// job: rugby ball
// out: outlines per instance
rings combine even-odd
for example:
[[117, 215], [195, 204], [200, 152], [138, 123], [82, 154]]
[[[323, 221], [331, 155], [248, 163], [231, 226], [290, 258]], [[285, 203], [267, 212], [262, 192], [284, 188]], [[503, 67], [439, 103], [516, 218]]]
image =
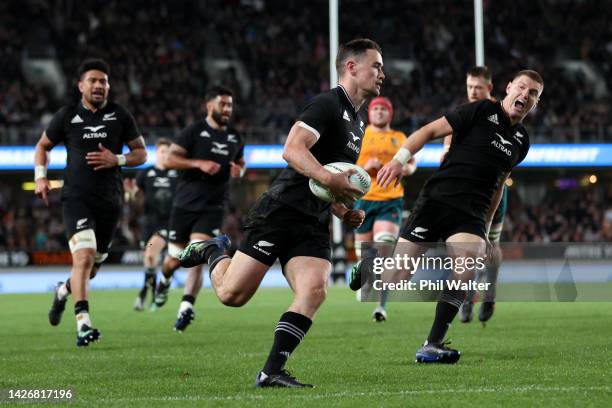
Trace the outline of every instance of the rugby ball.
[[[349, 177], [349, 181], [351, 185], [358, 188], [365, 193], [354, 198], [359, 199], [369, 191], [371, 184], [371, 179], [368, 173], [362, 168], [352, 163], [340, 162], [334, 162], [324, 165], [325, 169], [333, 173], [341, 173], [351, 169], [357, 170], [354, 174]], [[335, 202], [336, 200], [333, 194], [324, 186], [312, 179], [309, 179], [309, 185], [310, 189], [313, 194], [320, 199], [326, 202]]]

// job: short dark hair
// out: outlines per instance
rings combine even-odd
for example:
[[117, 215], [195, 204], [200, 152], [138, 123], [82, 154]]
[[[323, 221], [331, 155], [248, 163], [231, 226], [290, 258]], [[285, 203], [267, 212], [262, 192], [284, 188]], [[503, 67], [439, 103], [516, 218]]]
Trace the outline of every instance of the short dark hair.
[[521, 76], [526, 76], [538, 83], [542, 85], [542, 87], [544, 87], [544, 83], [543, 79], [540, 74], [536, 71], [535, 70], [525, 69], [527, 70], [522, 70], [518, 72], [513, 76], [512, 81]]
[[218, 96], [233, 96], [233, 92], [230, 88], [220, 85], [214, 85], [207, 89], [206, 93], [205, 94], [205, 99], [207, 102], [211, 100], [216, 98]]
[[378, 51], [382, 56], [382, 49], [375, 41], [365, 38], [358, 39], [355, 39], [340, 45], [335, 63], [338, 75], [342, 74], [344, 70], [344, 62], [351, 57], [359, 56], [366, 53], [368, 50], [372, 49]]
[[487, 82], [491, 82], [491, 74], [488, 68], [489, 67], [482, 65], [484, 66], [474, 66], [467, 71], [467, 76], [477, 77], [481, 77], [487, 81]]
[[170, 146], [171, 144], [171, 143], [170, 139], [161, 137], [163, 138], [159, 138], [156, 143], [156, 147], [163, 146]]
[[110, 68], [107, 62], [102, 59], [96, 58], [88, 58], [81, 63], [78, 68], [78, 75], [79, 79], [87, 72], [91, 70], [96, 70], [104, 72], [108, 76], [110, 77]]

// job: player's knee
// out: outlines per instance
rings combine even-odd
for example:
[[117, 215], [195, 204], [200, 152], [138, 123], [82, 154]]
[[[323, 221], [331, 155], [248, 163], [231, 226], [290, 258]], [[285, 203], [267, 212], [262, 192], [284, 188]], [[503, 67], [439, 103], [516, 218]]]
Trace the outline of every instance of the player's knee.
[[243, 292], [231, 290], [223, 290], [218, 293], [219, 300], [226, 306], [233, 307], [240, 307], [246, 304], [251, 297]]
[[147, 267], [151, 267], [156, 265], [157, 263], [157, 258], [156, 254], [149, 250], [146, 250], [144, 256], [144, 262]]
[[491, 256], [491, 262], [490, 260], [489, 266], [494, 267], [499, 267], [501, 263], [502, 257], [502, 253], [501, 249], [499, 245], [495, 245], [492, 251]]
[[180, 263], [178, 259], [170, 256], [166, 256], [163, 263], [162, 268], [162, 272], [166, 275], [175, 271], [180, 265]]
[[69, 246], [73, 260], [73, 266], [80, 271], [90, 271], [95, 261], [95, 257], [97, 246], [96, 237], [93, 229], [85, 229], [74, 234], [69, 241]]
[[322, 304], [323, 304], [326, 299], [327, 295], [327, 288], [325, 284], [320, 284], [322, 285], [318, 285], [310, 287], [305, 294], [305, 298], [307, 303], [311, 306], [317, 308]]
[[327, 287], [324, 285], [319, 286], [321, 287], [317, 287], [313, 289], [313, 293], [312, 296], [316, 304], [320, 305], [326, 300], [327, 294]]
[[73, 262], [74, 267], [82, 271], [90, 271], [94, 265], [95, 259], [95, 251], [92, 249], [82, 249], [77, 251], [72, 254]]

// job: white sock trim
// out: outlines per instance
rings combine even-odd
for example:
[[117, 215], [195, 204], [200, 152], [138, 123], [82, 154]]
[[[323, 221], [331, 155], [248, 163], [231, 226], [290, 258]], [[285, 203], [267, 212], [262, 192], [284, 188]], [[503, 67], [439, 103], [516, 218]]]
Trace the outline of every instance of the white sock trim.
[[187, 301], [181, 301], [178, 312], [179, 318], [181, 313], [189, 309], [193, 309], [193, 304]]
[[82, 327], [85, 325], [92, 327], [90, 316], [88, 312], [83, 312], [76, 315], [77, 331], [81, 331]]
[[63, 283], [58, 289], [57, 295], [60, 300], [64, 300], [69, 294], [66, 284], [67, 283]]

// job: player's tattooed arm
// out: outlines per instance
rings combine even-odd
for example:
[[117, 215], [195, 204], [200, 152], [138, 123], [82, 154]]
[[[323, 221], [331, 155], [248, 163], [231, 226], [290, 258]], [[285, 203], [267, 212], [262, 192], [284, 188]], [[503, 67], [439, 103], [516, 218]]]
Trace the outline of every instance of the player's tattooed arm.
[[147, 153], [144, 138], [141, 136], [126, 143], [131, 151], [125, 155], [126, 163], [123, 165], [132, 167], [140, 165], [146, 162], [147, 158]]
[[49, 161], [49, 152], [55, 146], [48, 137], [44, 131], [35, 147], [34, 161], [35, 169], [35, 193], [48, 207], [48, 194], [50, 190], [50, 185], [47, 176], [47, 169]]
[[189, 158], [187, 150], [183, 147], [175, 143], [172, 143], [167, 157], [164, 164], [168, 169], [197, 169], [207, 174], [212, 175], [216, 174], [219, 170], [221, 166], [219, 163], [209, 160], [205, 160]]

